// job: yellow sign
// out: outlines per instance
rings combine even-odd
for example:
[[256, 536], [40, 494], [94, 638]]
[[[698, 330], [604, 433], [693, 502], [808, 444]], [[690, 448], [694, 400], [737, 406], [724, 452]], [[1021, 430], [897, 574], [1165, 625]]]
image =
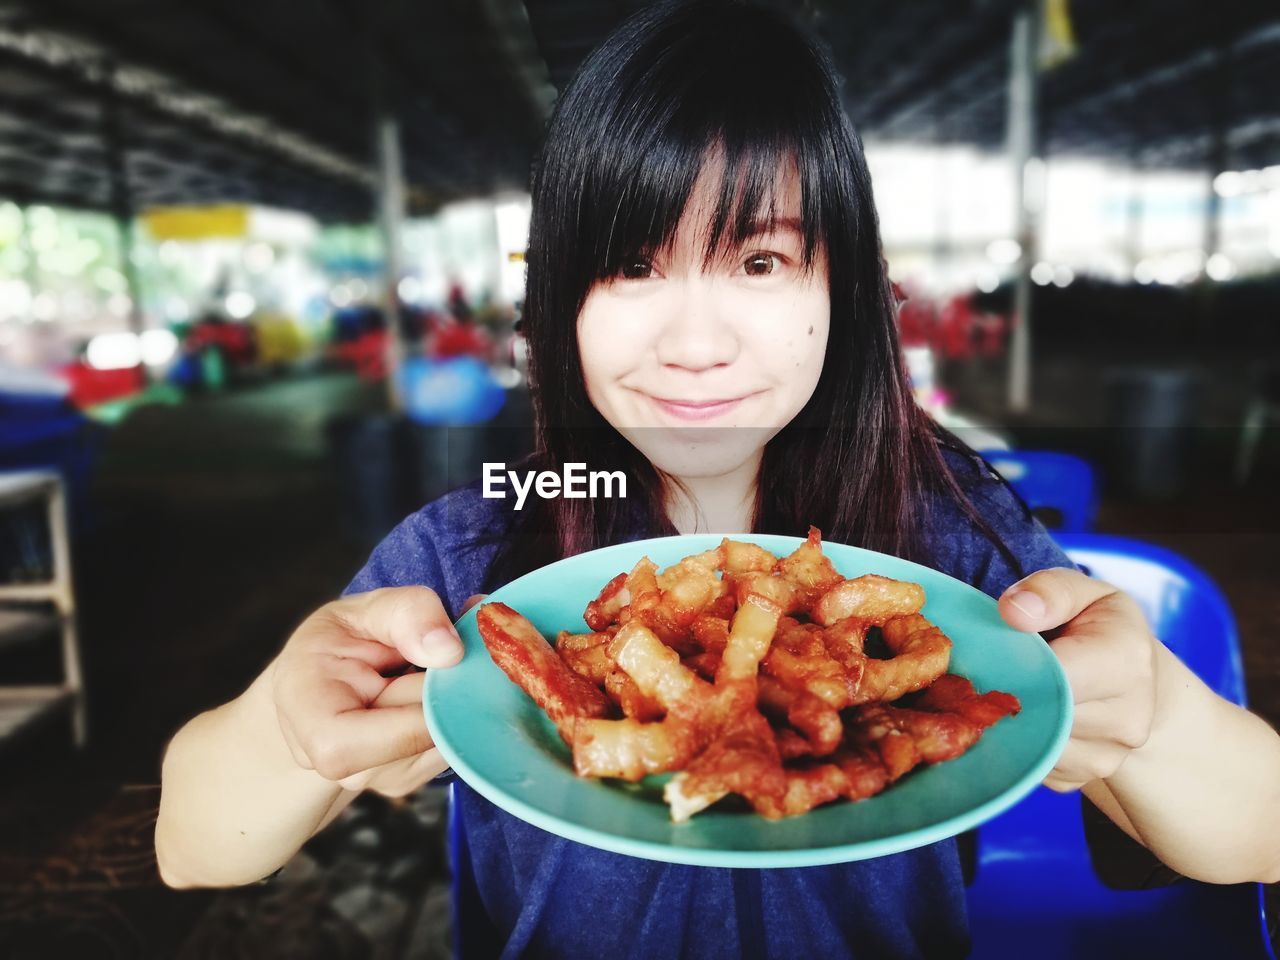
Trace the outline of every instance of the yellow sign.
[[1074, 57], [1078, 48], [1070, 10], [1070, 0], [1042, 0], [1042, 31], [1039, 60], [1041, 69], [1048, 70]]
[[241, 204], [219, 204], [221, 205], [150, 208], [140, 216], [152, 237], [157, 240], [196, 240], [220, 237], [242, 237], [248, 235], [249, 219], [249, 207]]

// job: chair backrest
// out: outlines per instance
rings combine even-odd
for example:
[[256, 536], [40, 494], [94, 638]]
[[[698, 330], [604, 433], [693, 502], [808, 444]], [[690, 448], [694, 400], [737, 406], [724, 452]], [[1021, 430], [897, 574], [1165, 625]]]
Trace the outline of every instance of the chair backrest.
[[[1084, 832], [1079, 796], [1058, 794], [1041, 787], [1009, 811], [978, 830], [976, 878], [968, 893], [976, 958], [1092, 956], [1093, 960], [1138, 955], [1210, 955], [1229, 938], [1232, 947], [1217, 950], [1217, 956], [1274, 956], [1266, 942], [1260, 887], [1217, 888], [1188, 881], [1157, 890], [1123, 891], [1108, 889], [1095, 874]], [[1245, 694], [1236, 624], [1225, 598], [1206, 574], [1177, 554], [1159, 547], [1114, 536], [1091, 534], [1056, 534], [1055, 539], [1085, 571], [1126, 591], [1141, 605], [1154, 633], [1218, 694], [1243, 706]]]
[[1096, 510], [1096, 481], [1093, 469], [1086, 461], [1069, 454], [1044, 451], [993, 450], [982, 453], [989, 464], [1006, 479], [1033, 511], [1054, 511], [1060, 518], [1059, 522], [1045, 525], [1064, 532], [1083, 532], [1091, 528]]

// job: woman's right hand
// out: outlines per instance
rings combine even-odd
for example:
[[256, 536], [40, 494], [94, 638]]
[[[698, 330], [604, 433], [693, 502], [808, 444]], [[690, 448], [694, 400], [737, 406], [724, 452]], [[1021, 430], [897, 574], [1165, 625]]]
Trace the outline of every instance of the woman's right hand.
[[446, 769], [426, 729], [421, 706], [422, 673], [412, 668], [440, 669], [455, 665], [463, 656], [463, 647], [437, 594], [424, 586], [383, 588], [330, 602], [300, 624], [268, 671], [281, 732], [297, 764], [349, 790], [375, 789], [388, 794], [405, 793]]

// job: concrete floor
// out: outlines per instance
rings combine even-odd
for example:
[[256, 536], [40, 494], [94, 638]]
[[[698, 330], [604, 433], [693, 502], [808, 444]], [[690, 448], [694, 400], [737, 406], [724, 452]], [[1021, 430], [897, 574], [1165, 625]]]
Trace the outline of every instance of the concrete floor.
[[[340, 535], [342, 506], [326, 444], [325, 425], [336, 414], [377, 408], [380, 390], [346, 376], [330, 375], [261, 385], [174, 406], [141, 409], [111, 436], [94, 491], [96, 526], [83, 535], [76, 555], [92, 719], [93, 746], [79, 757], [65, 749], [65, 732], [53, 723], [0, 752], [0, 760], [20, 774], [0, 777], [0, 957], [433, 957], [447, 955], [447, 895], [440, 823], [442, 793], [429, 790], [408, 805], [369, 798], [314, 843], [270, 886], [226, 892], [173, 892], [160, 885], [150, 850], [159, 762], [166, 738], [190, 715], [234, 696], [269, 659], [303, 616], [338, 592], [363, 561], [367, 547]], [[1212, 461], [1183, 497], [1153, 504], [1110, 488], [1097, 523], [1101, 530], [1139, 536], [1170, 546], [1204, 567], [1223, 587], [1240, 621], [1252, 704], [1274, 724], [1280, 724], [1280, 517], [1274, 494], [1280, 461], [1272, 445], [1247, 489], [1217, 481]], [[1045, 413], [1011, 423], [1020, 443], [1089, 452], [1106, 438], [1058, 417], [1074, 396], [1071, 372], [1050, 371]], [[968, 374], [971, 407], [999, 415], [992, 371], [975, 367]], [[38, 674], [53, 667], [36, 655], [12, 667]]]

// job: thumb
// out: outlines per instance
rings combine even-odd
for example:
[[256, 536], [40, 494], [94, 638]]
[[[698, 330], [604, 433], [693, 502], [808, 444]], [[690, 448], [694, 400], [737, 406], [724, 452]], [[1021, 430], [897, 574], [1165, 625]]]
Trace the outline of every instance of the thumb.
[[349, 630], [358, 635], [396, 649], [406, 661], [421, 667], [442, 668], [453, 666], [461, 660], [464, 652], [463, 645], [440, 600], [434, 591], [422, 586], [406, 586], [381, 589], [349, 596], [335, 602], [330, 609]]
[[999, 610], [1003, 619], [1016, 629], [1032, 632], [1044, 632], [1058, 628], [1072, 620], [1094, 603], [1118, 592], [1115, 588], [1101, 581], [1095, 580], [1078, 571], [1065, 568], [1053, 568], [1036, 572], [1009, 587], [999, 599]]

